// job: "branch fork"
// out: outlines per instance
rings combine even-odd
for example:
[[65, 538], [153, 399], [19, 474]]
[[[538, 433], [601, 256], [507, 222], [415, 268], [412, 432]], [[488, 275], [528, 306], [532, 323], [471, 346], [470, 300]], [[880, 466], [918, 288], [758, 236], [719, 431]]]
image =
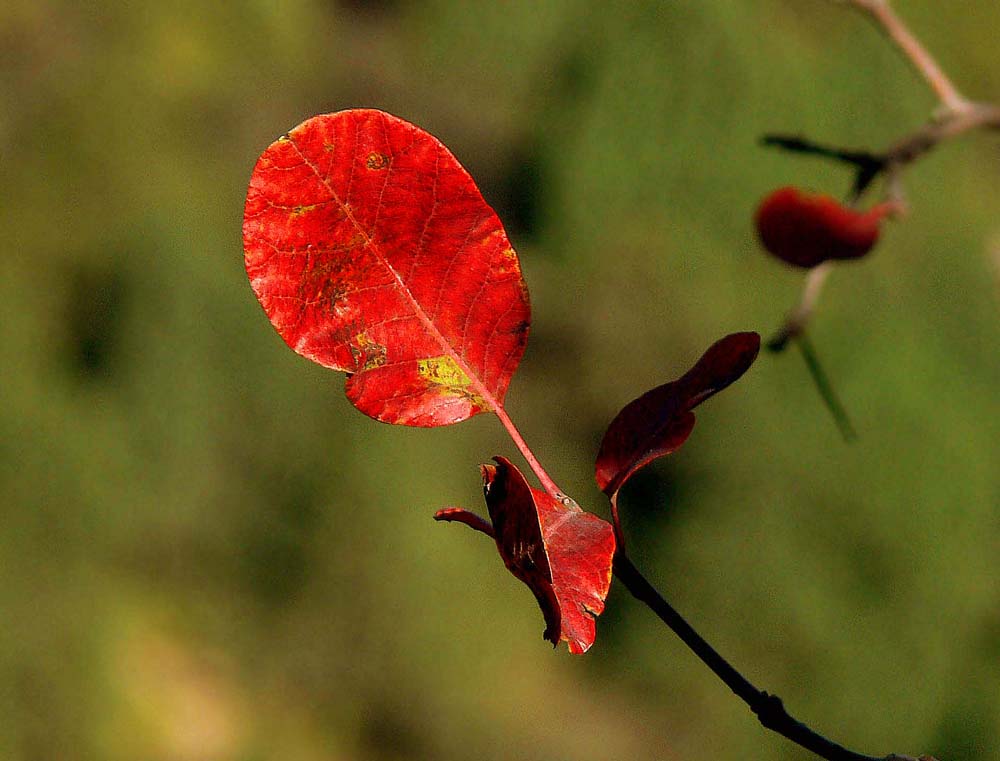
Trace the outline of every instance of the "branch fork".
[[[835, 0], [855, 9], [869, 17], [900, 51], [913, 68], [924, 80], [936, 98], [937, 104], [929, 120], [917, 129], [901, 137], [881, 152], [844, 148], [822, 144], [801, 136], [766, 135], [761, 139], [764, 145], [845, 163], [854, 168], [854, 179], [847, 200], [850, 205], [857, 204], [877, 178], [882, 177], [884, 202], [889, 205], [887, 217], [899, 218], [909, 213], [902, 180], [905, 170], [942, 142], [975, 130], [1000, 130], [1000, 104], [973, 101], [964, 96], [925, 47], [898, 15], [889, 0]], [[791, 340], [798, 342], [826, 406], [830, 409], [846, 439], [853, 439], [853, 429], [842, 406], [830, 386], [805, 335], [805, 329], [816, 309], [822, 289], [830, 274], [832, 263], [826, 262], [809, 271], [804, 281], [799, 304], [789, 312], [782, 325], [766, 345], [771, 351], [781, 352]]]

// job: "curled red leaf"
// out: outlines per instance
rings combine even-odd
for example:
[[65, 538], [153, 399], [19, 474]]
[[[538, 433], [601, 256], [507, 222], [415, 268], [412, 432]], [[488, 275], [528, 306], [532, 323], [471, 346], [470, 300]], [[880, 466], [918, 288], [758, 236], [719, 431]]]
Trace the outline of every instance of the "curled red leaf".
[[516, 255], [495, 213], [485, 202], [471, 177], [441, 142], [410, 123], [380, 111], [359, 109], [312, 117], [270, 145], [259, 158], [252, 175], [246, 201], [243, 229], [246, 268], [253, 290], [278, 333], [294, 351], [322, 365], [347, 372], [346, 394], [357, 408], [380, 421], [418, 426], [435, 426], [458, 422], [478, 413], [498, 410], [525, 348], [530, 317], [527, 291]]
[[798, 267], [811, 268], [827, 260], [843, 260], [860, 258], [869, 252], [878, 240], [881, 220], [891, 211], [892, 205], [887, 203], [877, 205], [866, 211], [853, 209], [842, 204], [830, 196], [810, 193], [791, 186], [776, 190], [763, 199], [756, 212], [755, 221], [758, 234], [764, 248], [781, 260]]
[[543, 636], [555, 645], [565, 640], [571, 653], [585, 653], [594, 642], [596, 631], [595, 619], [603, 611], [611, 580], [615, 541], [611, 524], [582, 510], [571, 500], [562, 501], [543, 491], [531, 487], [518, 469], [504, 457], [494, 457], [496, 465], [481, 466], [490, 523], [473, 513], [457, 508], [449, 508], [435, 513], [435, 519], [461, 522], [494, 538], [502, 559], [508, 570], [532, 590], [541, 608], [547, 625]]
[[759, 352], [760, 338], [754, 331], [728, 335], [711, 346], [691, 369], [679, 379], [654, 388], [626, 405], [609, 425], [601, 444], [595, 467], [597, 485], [613, 499], [622, 486], [636, 471], [656, 459], [676, 451], [687, 439], [695, 423], [693, 408], [740, 378], [751, 365]]

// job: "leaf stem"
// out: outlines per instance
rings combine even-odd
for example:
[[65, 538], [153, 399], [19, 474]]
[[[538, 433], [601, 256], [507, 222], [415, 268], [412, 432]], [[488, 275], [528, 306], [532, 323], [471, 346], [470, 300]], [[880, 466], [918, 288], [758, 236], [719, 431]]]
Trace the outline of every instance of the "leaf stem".
[[831, 413], [844, 440], [849, 443], [857, 439], [857, 433], [851, 422], [849, 415], [837, 395], [819, 360], [812, 343], [803, 331], [794, 337], [817, 389], [825, 405]]
[[566, 496], [544, 469], [525, 441], [502, 405], [497, 404], [493, 410], [508, 433], [513, 442], [539, 480], [546, 492], [560, 500]]
[[[633, 564], [624, 552], [619, 550], [614, 557], [614, 573], [632, 595], [652, 610], [684, 643], [704, 663], [749, 707], [763, 726], [783, 736], [802, 747], [829, 761], [883, 761], [882, 757], [869, 756], [848, 749], [826, 738], [791, 716], [784, 707], [779, 697], [758, 689], [710, 645], [663, 597]], [[883, 759], [895, 758], [891, 754]]]

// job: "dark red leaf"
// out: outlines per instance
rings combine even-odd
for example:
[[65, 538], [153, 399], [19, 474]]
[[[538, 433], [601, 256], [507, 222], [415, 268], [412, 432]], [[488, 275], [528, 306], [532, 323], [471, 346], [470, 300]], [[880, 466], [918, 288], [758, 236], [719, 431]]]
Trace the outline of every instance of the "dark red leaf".
[[857, 259], [868, 253], [878, 240], [880, 221], [893, 209], [891, 204], [879, 204], [866, 211], [846, 207], [830, 196], [809, 193], [794, 187], [783, 187], [773, 192], [762, 201], [755, 215], [756, 226], [761, 242], [768, 251], [789, 264], [809, 269], [827, 260]]
[[695, 417], [691, 409], [737, 380], [752, 364], [759, 352], [760, 336], [752, 332], [730, 334], [712, 345], [691, 369], [679, 379], [653, 389], [625, 406], [609, 426], [601, 444], [595, 467], [597, 484], [604, 492], [613, 498], [621, 487], [637, 470], [658, 458], [674, 452], [686, 441], [695, 423]]
[[256, 295], [279, 334], [293, 350], [325, 366], [347, 372], [346, 395], [362, 412], [385, 422], [419, 426], [446, 425], [501, 406], [512, 375], [524, 351], [530, 317], [527, 291], [516, 255], [498, 219], [459, 162], [437, 139], [405, 121], [376, 110], [351, 110], [311, 118], [268, 147], [255, 166], [247, 194], [243, 229], [246, 269]]
[[594, 515], [581, 510], [572, 500], [561, 501], [541, 490], [531, 488], [519, 470], [504, 457], [494, 457], [496, 465], [481, 465], [487, 505], [492, 525], [473, 513], [455, 507], [439, 511], [435, 519], [462, 522], [493, 537], [506, 567], [535, 593], [546, 622], [545, 638], [555, 644], [566, 640], [571, 653], [583, 653], [593, 644], [595, 637], [595, 619], [603, 610], [611, 579], [615, 542], [611, 525]]

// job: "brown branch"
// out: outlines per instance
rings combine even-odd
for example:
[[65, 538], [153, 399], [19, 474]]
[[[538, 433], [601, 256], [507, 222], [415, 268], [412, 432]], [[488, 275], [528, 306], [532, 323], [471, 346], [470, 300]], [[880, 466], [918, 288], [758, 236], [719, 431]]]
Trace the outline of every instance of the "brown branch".
[[896, 45], [915, 69], [925, 80], [937, 97], [946, 113], [960, 113], [972, 105], [960, 92], [943, 71], [934, 58], [895, 12], [888, 0], [847, 0], [853, 7], [869, 15], [873, 20]]
[[789, 341], [801, 334], [813, 313], [815, 309], [824, 284], [832, 269], [832, 262], [827, 261], [809, 270], [805, 279], [799, 304], [788, 314], [781, 329], [771, 338], [766, 346], [772, 351], [779, 352], [783, 350]]
[[942, 142], [976, 129], [1000, 129], [1000, 106], [989, 103], [970, 103], [966, 109], [933, 119], [918, 129], [893, 143], [880, 157], [884, 165], [904, 165], [912, 163]]

